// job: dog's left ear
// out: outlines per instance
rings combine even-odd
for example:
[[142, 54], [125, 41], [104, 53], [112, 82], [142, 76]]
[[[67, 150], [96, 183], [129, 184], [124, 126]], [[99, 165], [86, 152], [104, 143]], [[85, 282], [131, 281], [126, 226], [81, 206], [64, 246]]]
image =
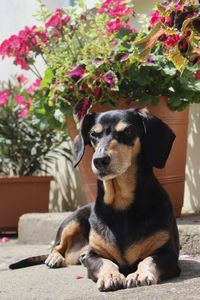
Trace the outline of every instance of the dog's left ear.
[[141, 109], [143, 110], [138, 110], [138, 113], [142, 121], [144, 129], [144, 134], [141, 140], [144, 151], [147, 158], [153, 167], [160, 168], [164, 167], [167, 160], [173, 144], [175, 137], [176, 137], [173, 131], [162, 121], [158, 118], [154, 116], [145, 109]]
[[75, 167], [78, 165], [82, 158], [84, 154], [85, 148], [86, 145], [90, 145], [89, 133], [95, 122], [95, 118], [96, 114], [94, 113], [90, 113], [85, 116], [81, 124], [80, 133], [80, 134], [76, 136], [73, 142], [74, 150], [74, 158], [75, 156], [74, 167]]

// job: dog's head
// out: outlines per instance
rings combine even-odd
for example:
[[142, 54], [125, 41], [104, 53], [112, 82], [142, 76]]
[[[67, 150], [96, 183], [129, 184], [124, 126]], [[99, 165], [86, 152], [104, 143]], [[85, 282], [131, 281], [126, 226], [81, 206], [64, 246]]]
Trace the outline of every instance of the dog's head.
[[156, 117], [151, 114], [146, 110], [130, 109], [126, 110], [115, 110], [97, 114], [95, 113], [87, 114], [84, 119], [81, 125], [80, 135], [77, 136], [74, 141], [75, 163], [76, 167], [84, 155], [85, 146], [90, 145], [94, 148], [94, 154], [92, 160], [92, 170], [99, 178], [105, 180], [114, 178], [124, 173], [132, 164], [142, 149], [147, 159], [152, 167], [163, 168], [170, 152], [175, 136], [173, 132], [166, 124]]

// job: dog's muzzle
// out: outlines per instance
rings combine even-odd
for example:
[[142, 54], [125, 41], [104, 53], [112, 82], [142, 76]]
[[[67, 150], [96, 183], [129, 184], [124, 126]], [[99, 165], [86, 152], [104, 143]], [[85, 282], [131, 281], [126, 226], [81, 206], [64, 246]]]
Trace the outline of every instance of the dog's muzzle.
[[93, 163], [95, 167], [98, 171], [102, 171], [106, 170], [109, 165], [111, 160], [110, 156], [109, 156], [106, 154], [99, 156], [93, 158]]

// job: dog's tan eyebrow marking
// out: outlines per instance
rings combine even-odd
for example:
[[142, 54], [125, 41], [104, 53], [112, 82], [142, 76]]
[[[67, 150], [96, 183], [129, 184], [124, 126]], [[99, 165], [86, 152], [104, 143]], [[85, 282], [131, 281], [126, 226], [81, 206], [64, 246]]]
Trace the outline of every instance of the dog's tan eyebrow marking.
[[122, 131], [129, 126], [128, 125], [126, 122], [120, 121], [119, 121], [115, 128], [115, 130], [119, 132], [120, 131]]
[[94, 126], [93, 130], [96, 132], [94, 133], [101, 133], [103, 130], [103, 126], [99, 123], [98, 123]]

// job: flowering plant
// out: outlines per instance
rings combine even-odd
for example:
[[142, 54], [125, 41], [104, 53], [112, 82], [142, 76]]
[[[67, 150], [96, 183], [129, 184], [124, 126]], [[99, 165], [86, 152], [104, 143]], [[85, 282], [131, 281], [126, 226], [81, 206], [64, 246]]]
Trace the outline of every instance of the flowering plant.
[[[11, 37], [0, 45], [0, 55], [13, 57], [16, 64], [20, 64], [22, 68], [33, 70], [37, 76], [41, 77], [35, 66], [35, 60], [38, 55], [42, 56], [47, 65], [39, 90], [43, 92], [41, 97], [33, 97], [31, 110], [40, 120], [46, 120], [49, 125], [61, 124], [65, 122], [66, 116], [72, 115], [74, 108], [79, 122], [93, 103], [110, 103], [115, 104], [120, 99], [126, 98], [130, 101], [137, 101], [142, 104], [155, 104], [159, 103], [158, 96], [163, 95], [169, 97], [169, 107], [173, 110], [183, 110], [190, 102], [200, 102], [199, 57], [199, 38], [195, 32], [198, 22], [199, 7], [190, 1], [179, 0], [167, 1], [158, 4], [158, 9], [150, 16], [150, 29], [141, 29], [138, 33], [131, 23], [135, 15], [132, 0], [99, 0], [95, 7], [89, 10], [84, 1], [80, 0], [77, 6], [64, 9], [58, 9], [52, 14], [43, 3], [39, 0], [41, 9], [36, 15], [43, 24], [39, 27], [34, 26], [30, 29], [26, 28], [17, 35]], [[189, 45], [187, 52], [172, 52], [180, 46], [185, 47], [184, 37]], [[191, 5], [186, 8], [195, 12], [190, 19], [185, 12], [187, 2]], [[181, 28], [176, 26], [177, 15], [181, 15]], [[188, 31], [191, 27], [191, 35], [185, 36]]]
[[[58, 132], [47, 127], [45, 123], [41, 122], [34, 114], [30, 115], [31, 97], [36, 93], [38, 93], [38, 80], [34, 83], [28, 86], [28, 81], [26, 77], [21, 75], [10, 82], [1, 84], [0, 97], [0, 174], [15, 176], [29, 176], [43, 170], [47, 173], [51, 161], [56, 159], [54, 153], [59, 153], [69, 158], [70, 152], [64, 147], [57, 148], [66, 138], [66, 133], [62, 132], [63, 131]], [[52, 151], [51, 156], [48, 152]]]
[[[172, 1], [168, 0], [157, 4], [157, 9], [152, 12], [150, 20], [150, 33], [138, 42], [141, 50], [141, 55], [142, 59], [147, 58], [155, 45], [159, 45], [162, 49], [178, 70], [183, 71], [190, 63], [200, 65], [200, 5], [194, 0], [176, 0]], [[199, 79], [199, 70], [195, 72], [196, 79]]]

